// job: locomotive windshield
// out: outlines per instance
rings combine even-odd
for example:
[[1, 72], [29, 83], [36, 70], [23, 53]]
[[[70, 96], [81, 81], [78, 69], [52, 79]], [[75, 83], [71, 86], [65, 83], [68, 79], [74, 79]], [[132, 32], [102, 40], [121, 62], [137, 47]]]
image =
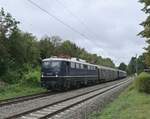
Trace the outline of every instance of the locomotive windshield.
[[45, 69], [50, 69], [54, 71], [60, 71], [61, 65], [61, 61], [44, 61], [42, 64], [42, 68]]

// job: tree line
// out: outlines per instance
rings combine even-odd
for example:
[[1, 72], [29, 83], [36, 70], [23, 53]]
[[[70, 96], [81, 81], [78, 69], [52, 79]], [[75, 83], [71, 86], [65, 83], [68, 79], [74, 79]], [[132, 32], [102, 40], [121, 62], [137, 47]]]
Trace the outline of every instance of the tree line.
[[144, 71], [145, 68], [146, 70], [147, 66], [145, 63], [145, 56], [143, 55], [138, 56], [140, 57], [132, 57], [128, 65], [127, 65], [124, 63], [120, 63], [119, 67], [117, 68], [119, 69], [127, 72], [129, 74], [127, 75], [132, 75], [136, 73], [139, 74]]
[[57, 36], [48, 37], [50, 36], [44, 36], [43, 38], [39, 39], [35, 36], [30, 33], [26, 33], [20, 30], [18, 26], [19, 22], [8, 13], [5, 12], [3, 8], [0, 11], [0, 80], [4, 80], [6, 82], [10, 83], [14, 83], [18, 82], [23, 79], [23, 74], [30, 71], [30, 69], [36, 68], [40, 66], [40, 63], [42, 59], [51, 57], [52, 56], [67, 55], [65, 56], [75, 57], [79, 58], [84, 59], [89, 62], [104, 66], [115, 67], [114, 63], [113, 62], [110, 58], [101, 58], [103, 57], [96, 55], [98, 54], [92, 54], [88, 52], [83, 48], [81, 48], [74, 43], [68, 40], [64, 40]]

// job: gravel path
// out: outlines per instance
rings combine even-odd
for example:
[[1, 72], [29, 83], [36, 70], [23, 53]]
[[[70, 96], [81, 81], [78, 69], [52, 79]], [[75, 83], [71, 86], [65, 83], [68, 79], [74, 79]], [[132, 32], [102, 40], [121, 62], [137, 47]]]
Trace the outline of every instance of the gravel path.
[[[29, 110], [37, 108], [48, 104], [52, 104], [53, 103], [61, 100], [64, 99], [74, 96], [81, 94], [84, 92], [89, 92], [87, 91], [93, 90], [99, 88], [100, 88], [114, 84], [117, 84], [115, 83], [119, 81], [113, 81], [115, 82], [111, 82], [107, 83], [94, 86], [80, 89], [72, 91], [62, 93], [54, 95], [44, 97], [35, 99], [33, 100], [26, 101], [21, 103], [14, 104], [6, 106], [0, 107], [0, 119], [7, 118], [5, 117], [11, 116], [15, 114], [18, 114], [22, 112], [29, 111]], [[119, 83], [121, 81], [120, 79]]]

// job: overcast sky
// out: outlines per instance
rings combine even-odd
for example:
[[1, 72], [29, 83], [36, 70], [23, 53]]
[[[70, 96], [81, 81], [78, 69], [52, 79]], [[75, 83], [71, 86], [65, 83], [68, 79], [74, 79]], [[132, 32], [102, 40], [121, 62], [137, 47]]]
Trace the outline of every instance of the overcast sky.
[[14, 17], [21, 22], [20, 27], [23, 31], [30, 32], [40, 38], [45, 35], [50, 35], [48, 36], [57, 35], [63, 39], [70, 40], [75, 43], [79, 46], [86, 49], [88, 52], [95, 53], [104, 57], [110, 57], [114, 62], [117, 66], [121, 62], [129, 63], [131, 57], [137, 54], [139, 55], [143, 53], [143, 49], [146, 45], [144, 41], [137, 35], [142, 29], [142, 27], [138, 25], [146, 18], [144, 14], [141, 10], [143, 6], [136, 0], [32, 0], [46, 10], [60, 19], [64, 22], [68, 24], [75, 29], [85, 35], [89, 39], [86, 39], [78, 34], [74, 32], [45, 13], [30, 3], [26, 0], [0, 0], [0, 7], [2, 7]]

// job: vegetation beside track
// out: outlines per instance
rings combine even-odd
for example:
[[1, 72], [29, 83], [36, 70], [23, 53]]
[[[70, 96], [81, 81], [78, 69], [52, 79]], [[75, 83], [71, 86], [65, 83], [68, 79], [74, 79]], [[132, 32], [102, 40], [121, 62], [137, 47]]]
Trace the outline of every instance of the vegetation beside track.
[[0, 100], [2, 100], [16, 97], [30, 95], [42, 92], [44, 92], [47, 90], [42, 88], [41, 89], [40, 82], [40, 72], [39, 70], [41, 69], [37, 68], [35, 69], [30, 69], [29, 72], [27, 72], [22, 75], [22, 79], [20, 79], [20, 81], [15, 84], [6, 84], [2, 86], [0, 86]]
[[10, 85], [0, 88], [0, 100], [8, 99], [16, 97], [25, 96], [35, 94], [42, 92], [45, 92], [46, 90], [37, 86], [28, 85], [24, 84], [13, 84], [15, 85]]
[[135, 85], [136, 89], [140, 92], [144, 92], [150, 94], [150, 74], [145, 72], [142, 73], [138, 76], [136, 82], [135, 80]]
[[[107, 106], [102, 112], [94, 114], [89, 118], [91, 119], [149, 119], [150, 115], [150, 95], [146, 93], [141, 92], [137, 89], [136, 84], [136, 79], [135, 82], [118, 97], [120, 98], [117, 99], [112, 103]], [[142, 75], [147, 75], [149, 74], [142, 73], [139, 77], [144, 76]]]

